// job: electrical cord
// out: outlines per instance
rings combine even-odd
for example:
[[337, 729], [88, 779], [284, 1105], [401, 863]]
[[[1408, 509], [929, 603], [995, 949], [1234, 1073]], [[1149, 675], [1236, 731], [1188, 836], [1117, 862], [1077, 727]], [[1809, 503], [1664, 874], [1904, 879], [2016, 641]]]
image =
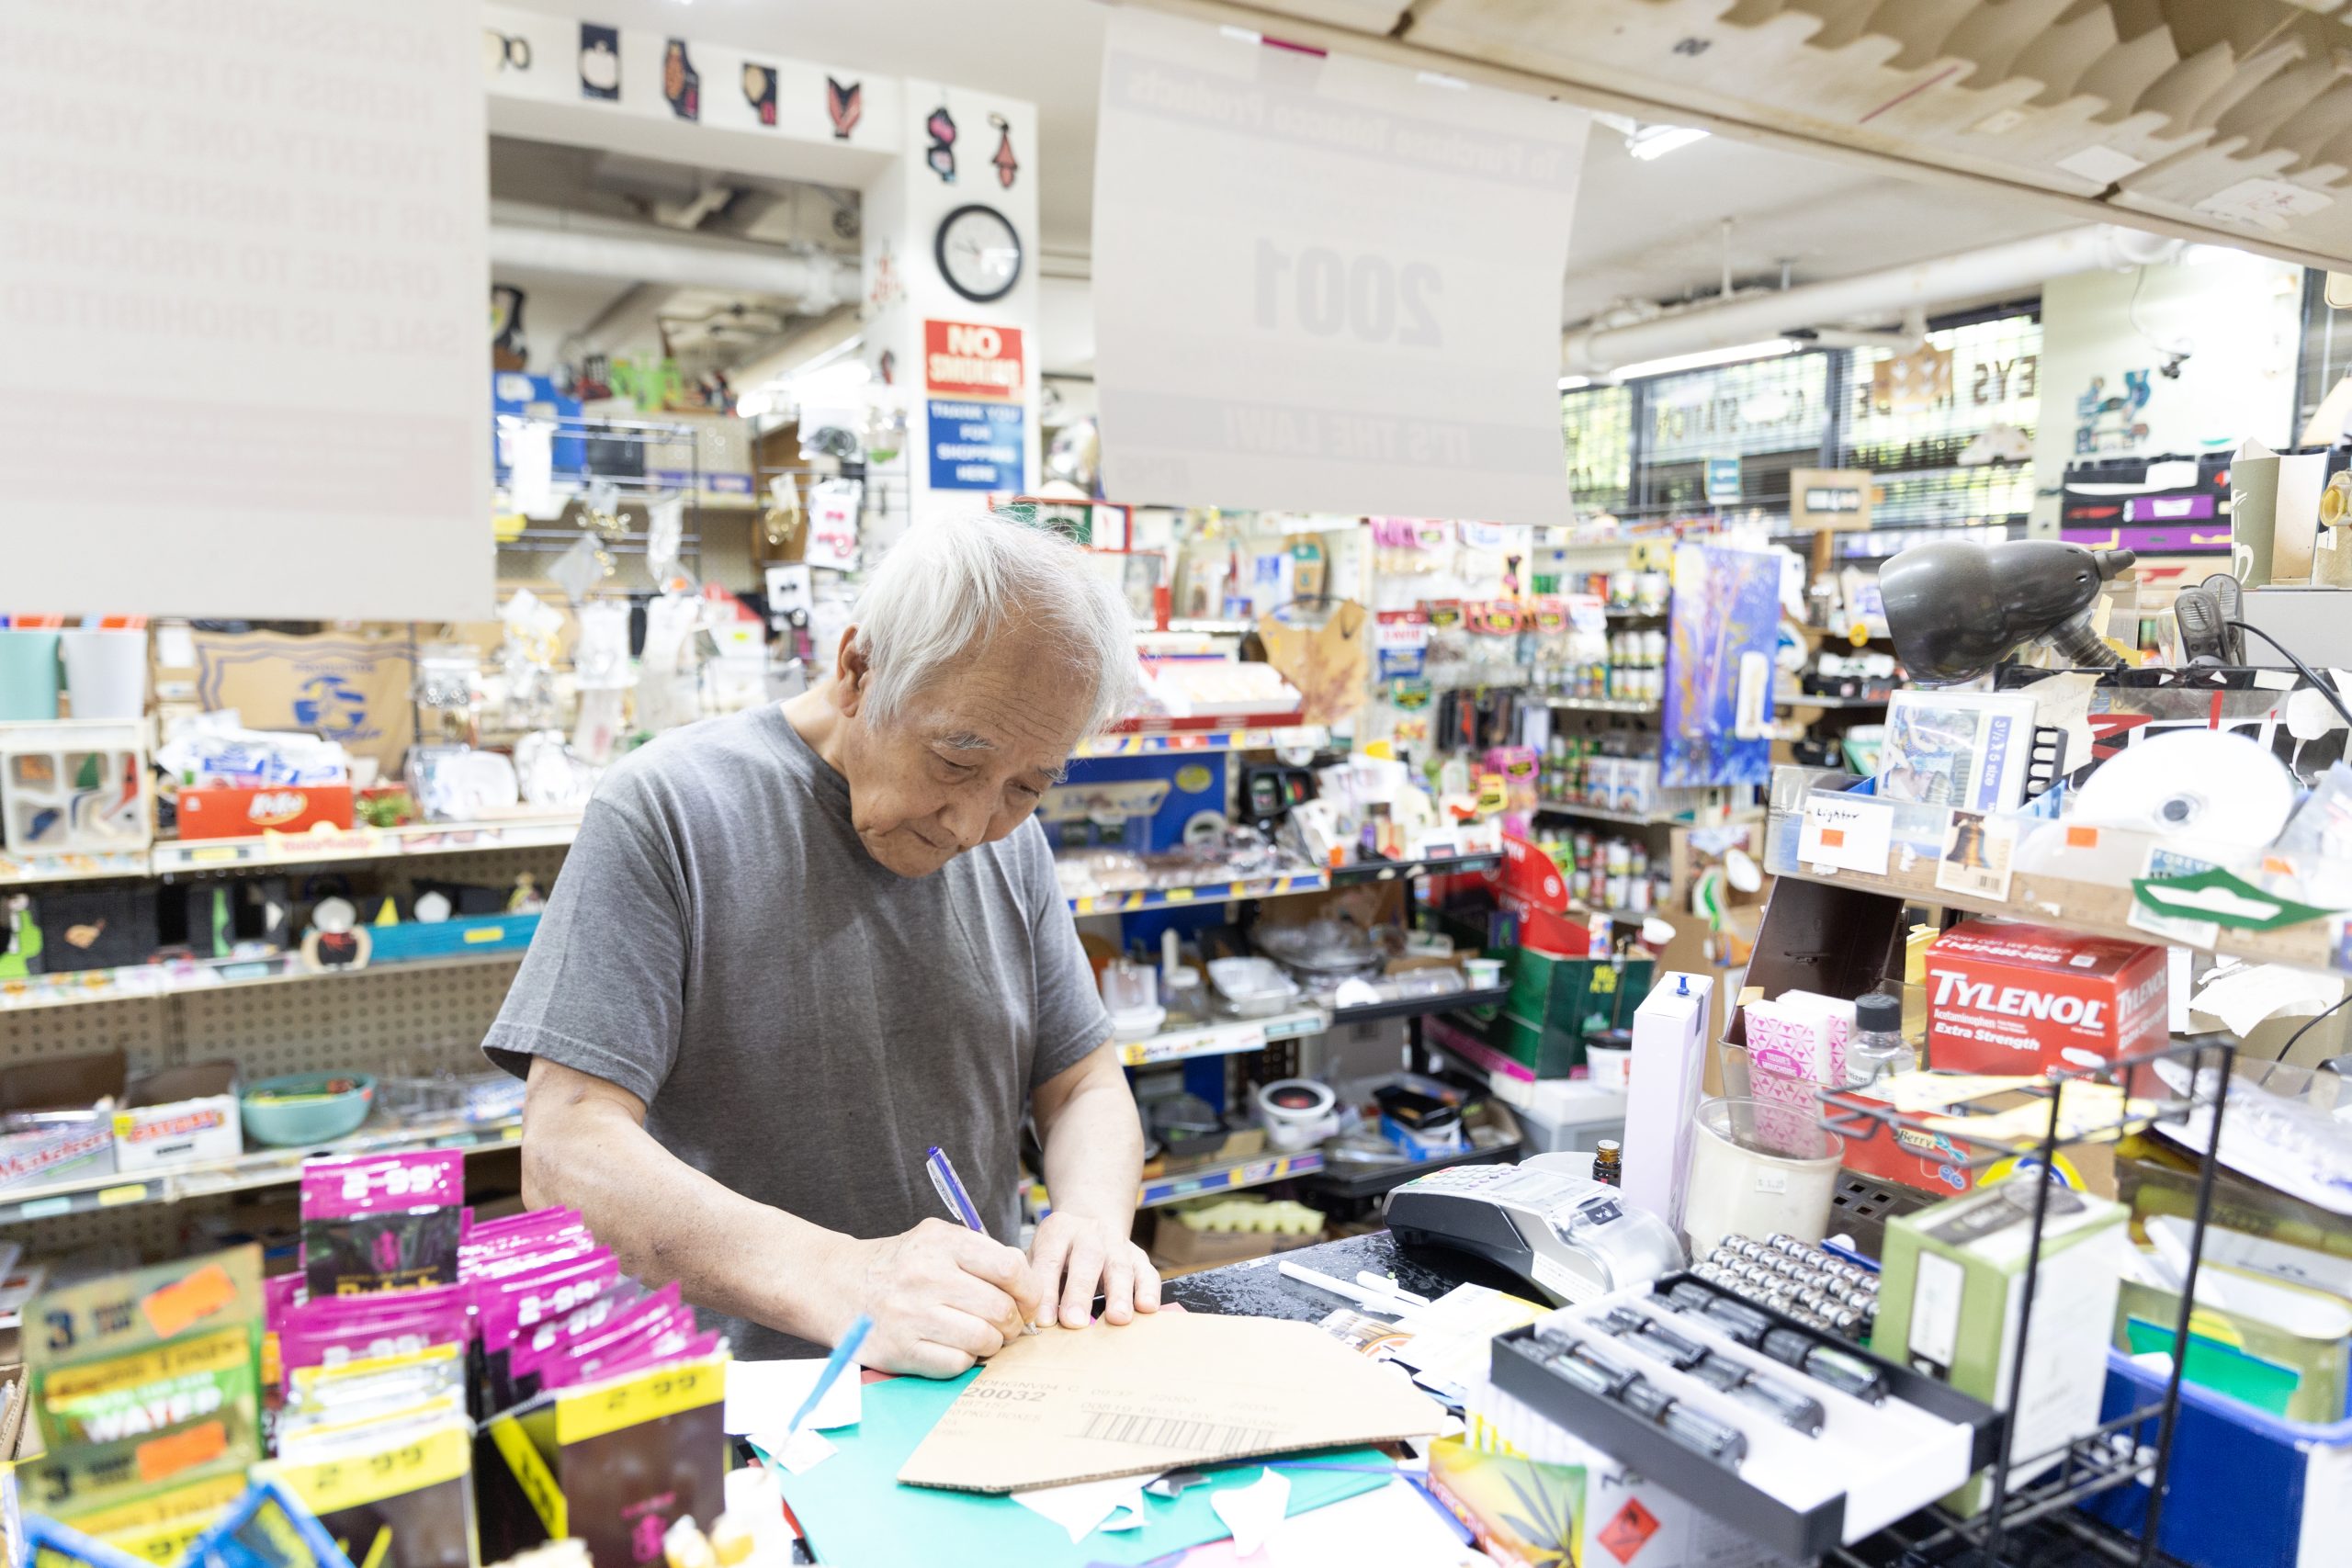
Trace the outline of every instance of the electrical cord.
[[2269, 1066], [2283, 1064], [2294, 1046], [2305, 1033], [2352, 1001], [2352, 991], [2347, 991], [2346, 995], [2335, 1004], [2311, 1018], [2290, 1035], [2270, 1060]]
[[2257, 637], [2289, 660], [2301, 675], [2314, 688], [2320, 690], [2346, 723], [2347, 727], [2352, 727], [2352, 707], [2347, 706], [2342, 695], [2318, 675], [2298, 656], [2266, 632], [2242, 620], [2228, 620], [2223, 625]]

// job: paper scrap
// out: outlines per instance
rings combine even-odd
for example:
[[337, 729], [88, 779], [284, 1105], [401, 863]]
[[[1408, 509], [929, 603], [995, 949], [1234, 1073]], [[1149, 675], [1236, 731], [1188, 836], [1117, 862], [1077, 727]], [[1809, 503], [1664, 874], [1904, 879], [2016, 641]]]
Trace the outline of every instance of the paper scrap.
[[780, 1447], [771, 1447], [755, 1437], [752, 1440], [773, 1456], [785, 1470], [796, 1476], [803, 1474], [839, 1451], [834, 1444], [813, 1427], [804, 1426]]
[[[2315, 739], [2333, 728], [2343, 728], [2344, 720], [2326, 693], [2316, 687], [2304, 685], [2292, 690], [2284, 706], [2284, 720], [2290, 735], [2302, 741]], [[2339, 692], [2352, 692], [2352, 677], [2332, 670], [2330, 673]]]
[[[822, 1358], [771, 1360], [740, 1360], [729, 1362], [722, 1428], [729, 1435], [752, 1435], [769, 1430], [781, 1441], [786, 1426], [807, 1398], [826, 1363]], [[862, 1380], [854, 1365], [838, 1377], [803, 1426], [810, 1429], [829, 1429], [859, 1422]]]
[[2339, 976], [2276, 964], [2240, 966], [2211, 978], [2188, 1004], [2191, 1010], [2220, 1020], [2227, 1029], [2244, 1038], [2270, 1016], [2318, 1014], [2342, 998], [2344, 984]]
[[[1012, 1499], [1065, 1529], [1073, 1545], [1100, 1527], [1108, 1529], [1131, 1529], [1141, 1522], [1143, 1486], [1149, 1478], [1138, 1475], [1013, 1492]], [[1134, 1516], [1122, 1523], [1104, 1523], [1124, 1510], [1132, 1510]]]
[[[1326, 1568], [1340, 1562], [1353, 1568], [1461, 1568], [1487, 1564], [1489, 1560], [1464, 1543], [1423, 1494], [1400, 1478], [1383, 1488], [1286, 1518], [1267, 1543], [1261, 1562], [1268, 1568]], [[1219, 1561], [1207, 1547], [1187, 1562], [1208, 1568]]]
[[1268, 1468], [1253, 1484], [1217, 1491], [1210, 1497], [1213, 1509], [1232, 1533], [1235, 1556], [1245, 1560], [1257, 1554], [1285, 1519], [1291, 1484], [1286, 1475]]

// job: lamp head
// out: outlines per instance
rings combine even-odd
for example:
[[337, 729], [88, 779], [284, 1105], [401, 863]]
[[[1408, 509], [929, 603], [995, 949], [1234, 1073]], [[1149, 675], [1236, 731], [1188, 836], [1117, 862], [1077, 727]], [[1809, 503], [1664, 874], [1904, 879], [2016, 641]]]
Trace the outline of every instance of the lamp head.
[[1974, 679], [2030, 642], [2047, 637], [2073, 664], [2105, 667], [2121, 662], [2090, 629], [2089, 615], [2103, 584], [2134, 564], [2131, 550], [2094, 551], [2055, 540], [2027, 539], [1985, 546], [1950, 540], [1912, 547], [1894, 556], [1882, 570], [1879, 581], [1883, 605], [1897, 655], [1914, 679], [1928, 684], [1948, 683]]

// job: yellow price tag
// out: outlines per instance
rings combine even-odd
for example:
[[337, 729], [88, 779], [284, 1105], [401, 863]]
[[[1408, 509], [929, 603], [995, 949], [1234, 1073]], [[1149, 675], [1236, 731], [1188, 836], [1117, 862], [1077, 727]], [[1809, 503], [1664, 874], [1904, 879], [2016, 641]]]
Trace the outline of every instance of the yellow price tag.
[[101, 1208], [143, 1201], [149, 1193], [147, 1185], [141, 1182], [113, 1187], [102, 1190], [96, 1195], [96, 1202]]
[[556, 1430], [558, 1444], [566, 1447], [633, 1426], [723, 1400], [726, 1359], [723, 1356], [662, 1368], [605, 1387], [592, 1388], [561, 1396], [557, 1400]]
[[275, 1472], [314, 1513], [322, 1515], [428, 1488], [465, 1474], [471, 1466], [470, 1443], [463, 1428], [453, 1425], [413, 1441], [374, 1452], [306, 1465], [278, 1466]]

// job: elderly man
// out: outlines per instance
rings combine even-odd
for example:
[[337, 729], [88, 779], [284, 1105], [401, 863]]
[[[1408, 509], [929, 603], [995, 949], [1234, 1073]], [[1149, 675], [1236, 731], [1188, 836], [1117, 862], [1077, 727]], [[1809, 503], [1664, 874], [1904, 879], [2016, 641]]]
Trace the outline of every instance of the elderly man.
[[[1141, 1164], [1141, 1129], [1034, 808], [1071, 750], [1125, 696], [1134, 662], [1127, 611], [1067, 542], [1004, 520], [982, 517], [919, 525], [874, 571], [829, 680], [794, 700], [668, 734], [614, 768], [596, 794], [486, 1051], [527, 1078], [522, 1168], [527, 1201], [575, 1206], [630, 1272], [651, 1282], [680, 1280], [684, 1297], [730, 1329], [740, 1356], [798, 1355], [834, 1343], [860, 1313], [875, 1321], [859, 1359], [881, 1370], [953, 1376], [1038, 1321], [1084, 1325], [1098, 1291], [1110, 1324], [1158, 1307], [1158, 1278], [1129, 1237]], [[1017, 1138], [1024, 1110], [1035, 1112], [1053, 1206], [1026, 1256], [1015, 1248]], [[934, 1144], [953, 1159], [989, 1234], [952, 1223], [923, 1164]]]

